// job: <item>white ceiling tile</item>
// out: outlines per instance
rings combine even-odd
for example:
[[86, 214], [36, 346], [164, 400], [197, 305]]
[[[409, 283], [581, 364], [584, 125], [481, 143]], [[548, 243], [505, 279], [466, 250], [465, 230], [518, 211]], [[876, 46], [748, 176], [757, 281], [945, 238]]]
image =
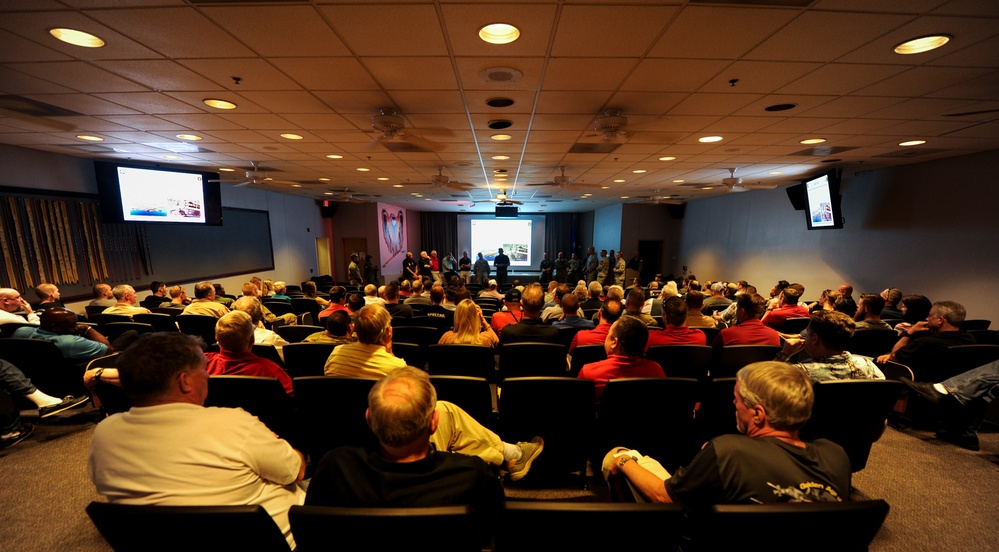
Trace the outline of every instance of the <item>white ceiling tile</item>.
[[543, 87], [544, 91], [567, 90], [614, 90], [632, 70], [635, 61], [623, 58], [552, 58], [549, 63], [544, 79]]
[[277, 58], [272, 60], [272, 64], [303, 88], [309, 90], [377, 90], [378, 86], [365, 69], [357, 60], [351, 57], [318, 57], [316, 58]]
[[33, 95], [27, 96], [34, 100], [54, 105], [80, 113], [97, 116], [102, 115], [127, 114], [136, 114], [140, 112], [93, 96], [81, 94], [46, 94], [44, 95]]
[[680, 92], [697, 90], [732, 63], [728, 61], [718, 60], [683, 60], [661, 59], [644, 59], [624, 83], [621, 89], [627, 91], [653, 91]]
[[449, 59], [445, 57], [370, 57], [362, 59], [362, 63], [370, 70], [375, 79], [385, 90], [450, 90], [456, 88], [455, 76]]
[[87, 15], [128, 37], [143, 44], [160, 55], [176, 59], [183, 58], [227, 58], [252, 57], [254, 53], [226, 32], [224, 28], [213, 23], [192, 7], [102, 10], [89, 11]]
[[[224, 89], [238, 92], [260, 90], [299, 90], [300, 86], [264, 59], [256, 58], [239, 58], [237, 59], [181, 59], [179, 63], [208, 79]], [[236, 84], [233, 77], [237, 77], [241, 80]]]
[[23, 72], [13, 70], [7, 67], [0, 66], [0, 91], [7, 94], [25, 95], [32, 94], [41, 94], [72, 93], [73, 91], [57, 84], [22, 73]]
[[[565, 5], [561, 13], [551, 55], [558, 57], [619, 57], [643, 55], [659, 36], [665, 25], [678, 11], [678, 7], [666, 6], [609, 6]], [[580, 36], [592, 37], [594, 40], [578, 40]]]
[[810, 61], [823, 62], [833, 61], [856, 48], [876, 38], [887, 30], [900, 26], [907, 21], [908, 17], [897, 15], [808, 11], [804, 12], [746, 55], [746, 59], [757, 60], [800, 61]]
[[113, 61], [94, 61], [95, 65], [108, 71], [157, 91], [169, 91], [214, 90], [223, 88], [171, 60], [115, 60]]
[[134, 93], [113, 93], [95, 94], [95, 96], [127, 107], [141, 113], [150, 114], [194, 113], [200, 110], [166, 95], [154, 92], [136, 92]]
[[23, 72], [68, 88], [74, 88], [80, 92], [90, 93], [111, 92], [135, 92], [148, 90], [143, 86], [114, 75], [94, 66], [84, 62], [45, 62], [28, 64], [8, 64], [11, 69]]
[[363, 5], [321, 6], [317, 8], [344, 41], [351, 52], [362, 57], [371, 56], [441, 56], [447, 54], [441, 28], [433, 5], [397, 5], [387, 8], [380, 5]]
[[324, 113], [329, 112], [330, 108], [309, 92], [301, 91], [241, 91], [241, 96], [272, 112], [283, 113]]
[[949, 87], [962, 82], [979, 78], [993, 71], [985, 68], [915, 67], [872, 85], [856, 91], [857, 95], [874, 96], [915, 96], [932, 95], [933, 91]]
[[671, 25], [661, 40], [649, 53], [649, 57], [689, 58], [698, 59], [735, 59], [743, 55], [785, 25], [798, 14], [798, 10], [743, 8], [724, 8], [713, 6], [699, 6], [687, 5]]

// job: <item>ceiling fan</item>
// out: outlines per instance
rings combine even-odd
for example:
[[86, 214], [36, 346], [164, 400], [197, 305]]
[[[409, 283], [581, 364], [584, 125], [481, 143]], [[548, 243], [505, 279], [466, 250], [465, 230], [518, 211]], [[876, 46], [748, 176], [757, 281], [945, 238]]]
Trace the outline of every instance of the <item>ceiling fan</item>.
[[462, 191], [466, 191], [474, 188], [474, 185], [467, 183], [462, 183], [458, 181], [453, 181], [447, 176], [442, 174], [442, 172], [445, 167], [443, 165], [438, 167], [438, 174], [430, 176], [430, 181], [425, 183], [416, 183], [410, 185], [417, 186], [432, 186], [439, 189], [446, 188], [450, 188]]
[[498, 206], [511, 205], [523, 205], [523, 202], [511, 199], [505, 194], [505, 189], [501, 188], [498, 194], [496, 194], [496, 197], [489, 200], [489, 201], [496, 202]]
[[561, 166], [559, 167], [561, 174], [555, 177], [550, 181], [547, 181], [540, 183], [527, 184], [527, 186], [558, 186], [559, 189], [565, 189], [570, 187], [577, 188], [595, 188], [600, 186], [596, 184], [577, 183], [572, 178], [565, 176], [566, 166]]
[[[742, 178], [735, 175], [737, 168], [727, 168], [731, 176], [722, 179], [720, 183], [726, 187], [730, 193], [736, 193], [754, 190], [771, 189], [776, 187], [778, 183], [766, 183], [762, 182], [750, 183], [745, 183]], [[712, 184], [698, 183], [686, 183], [678, 185], [684, 187], [703, 188], [713, 186]]]
[[628, 203], [637, 204], [664, 205], [676, 205], [683, 204], [684, 200], [680, 196], [674, 195], [660, 195], [660, 190], [656, 190], [653, 196], [632, 196], [637, 200]]
[[[251, 170], [245, 171], [245, 180], [231, 185], [235, 187], [242, 187], [251, 184], [257, 185], [264, 184], [278, 184], [282, 183], [289, 184], [295, 184], [295, 182], [279, 180], [275, 180], [268, 176], [267, 172], [262, 170], [258, 163], [250, 160]], [[207, 182], [226, 182], [222, 179], [212, 179]]]
[[354, 196], [357, 192], [348, 188], [339, 191], [335, 190], [328, 190], [328, 192], [332, 192], [334, 194], [325, 198], [331, 201], [341, 203], [371, 203], [370, 200], [359, 199]]
[[372, 131], [364, 131], [375, 138], [371, 145], [379, 144], [393, 152], [432, 152], [438, 150], [438, 145], [416, 134], [418, 132], [423, 135], [436, 134], [447, 136], [454, 135], [449, 129], [417, 129], [407, 128], [405, 119], [397, 109], [390, 107], [380, 107], [377, 114], [372, 116], [371, 123]]

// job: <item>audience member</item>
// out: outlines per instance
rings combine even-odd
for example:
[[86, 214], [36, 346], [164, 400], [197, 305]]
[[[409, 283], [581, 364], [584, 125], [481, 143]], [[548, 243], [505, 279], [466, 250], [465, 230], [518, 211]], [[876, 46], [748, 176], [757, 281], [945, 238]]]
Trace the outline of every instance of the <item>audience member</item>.
[[[215, 335], [221, 352], [209, 352], [205, 354], [207, 361], [207, 371], [209, 375], [231, 375], [269, 377], [277, 378], [288, 395], [293, 396], [292, 380], [281, 366], [270, 360], [260, 357], [253, 353], [254, 337], [254, 326], [251, 316], [237, 307], [237, 309], [221, 317], [216, 326]], [[240, 298], [252, 301], [256, 298]]]
[[837, 290], [840, 295], [840, 300], [836, 302], [835, 307], [839, 312], [843, 312], [849, 316], [853, 316], [857, 309], [857, 304], [852, 296], [853, 288], [851, 285], [845, 283], [838, 286]]
[[627, 295], [624, 316], [629, 316], [638, 319], [649, 328], [658, 329], [659, 325], [655, 318], [648, 314], [642, 313], [642, 309], [645, 303], [645, 298], [644, 293], [640, 287], [634, 287]]
[[254, 343], [260, 345], [267, 345], [274, 346], [279, 356], [283, 361], [283, 347], [290, 343], [275, 332], [266, 328], [263, 323], [263, 310], [262, 305], [258, 298], [243, 296], [233, 303], [233, 310], [238, 310], [246, 313], [251, 316], [251, 321], [254, 327]]
[[213, 283], [213, 287], [215, 288], [215, 301], [230, 309], [232, 304], [235, 300], [231, 297], [227, 297], [225, 291], [224, 286], [220, 283]]
[[498, 346], [499, 338], [482, 313], [481, 308], [469, 299], [465, 299], [458, 305], [454, 314], [454, 329], [443, 334], [438, 343], [443, 344], [470, 344], [487, 346], [492, 348]]
[[347, 292], [343, 286], [333, 286], [329, 292], [329, 301], [327, 307], [318, 314], [318, 321], [321, 321], [336, 311], [341, 310], [346, 310]]
[[418, 280], [412, 283], [412, 292], [410, 297], [404, 300], [404, 304], [411, 305], [411, 304], [424, 305], [430, 305], [431, 303], [429, 295], [424, 293], [424, 283]]
[[[566, 284], [562, 283], [557, 285], [552, 296], [553, 304], [545, 308], [542, 312], [541, 318], [545, 323], [550, 323], [561, 318], [563, 314], [562, 299], [567, 295], [571, 295], [571, 288]], [[575, 315], [580, 313], [571, 313]]]
[[325, 318], [325, 330], [311, 334], [302, 341], [305, 343], [331, 343], [339, 345], [356, 342], [356, 338], [352, 335], [354, 330], [352, 320], [350, 316], [345, 309], [335, 311]]
[[330, 301], [321, 297], [319, 297], [316, 284], [314, 281], [305, 281], [302, 286], [304, 298], [314, 299], [324, 309], [330, 306]]
[[894, 361], [906, 365], [912, 370], [918, 381], [932, 380], [933, 361], [935, 354], [944, 351], [948, 346], [976, 344], [974, 336], [968, 332], [960, 330], [960, 325], [965, 321], [966, 311], [963, 305], [952, 301], [934, 302], [926, 319], [910, 326], [901, 336], [889, 354], [878, 357], [878, 362]]
[[901, 300], [902, 322], [898, 323], [895, 328], [898, 332], [900, 336], [914, 325], [925, 320], [929, 314], [933, 304], [929, 299], [924, 296], [915, 294], [906, 296]]
[[[0, 288], [0, 324], [13, 323], [27, 323], [35, 325], [39, 325], [39, 314], [34, 312], [29, 303], [21, 297], [20, 293], [16, 290], [11, 288]], [[20, 316], [13, 313], [24, 312], [24, 317]]]
[[812, 314], [803, 339], [795, 336], [787, 336], [782, 350], [777, 356], [777, 360], [790, 362], [807, 372], [813, 382], [829, 380], [862, 379], [884, 380], [885, 376], [870, 358], [849, 353], [846, 349], [854, 333], [856, 323], [848, 316], [838, 311], [820, 310]]
[[597, 402], [599, 402], [607, 382], [612, 379], [646, 377], [666, 377], [660, 365], [655, 362], [642, 358], [649, 336], [648, 327], [635, 317], [623, 316], [611, 325], [603, 345], [608, 359], [583, 365], [578, 378], [594, 380]]
[[116, 302], [113, 295], [111, 286], [101, 283], [95, 285], [92, 291], [94, 299], [88, 303], [88, 306], [98, 306], [109, 307], [115, 304]]
[[666, 324], [666, 329], [649, 331], [648, 340], [645, 349], [652, 346], [681, 344], [706, 345], [706, 336], [702, 330], [689, 328], [686, 324], [688, 308], [686, 302], [678, 297], [669, 297], [663, 302], [664, 320]]
[[687, 312], [686, 325], [690, 327], [704, 327], [713, 328], [718, 324], [712, 316], [706, 316], [701, 313], [704, 299], [703, 295], [700, 291], [689, 289], [684, 298], [687, 305]]
[[[279, 320], [286, 325], [293, 325], [297, 324], [297, 316], [292, 313], [286, 313], [279, 316], [271, 312], [261, 301], [261, 308], [263, 315], [263, 321], [268, 324], [273, 324]], [[242, 292], [243, 296], [255, 297], [259, 298], [262, 297], [259, 285], [253, 283], [254, 280], [260, 281], [255, 276], [250, 282], [246, 283], [242, 287]]]
[[579, 300], [574, 294], [570, 293], [563, 296], [561, 300], [561, 305], [563, 309], [563, 316], [551, 325], [556, 328], [573, 327], [577, 327], [585, 329], [590, 329], [595, 327], [594, 323], [590, 320], [581, 317], [582, 310], [578, 308]]
[[881, 314], [882, 318], [897, 320], [903, 318], [903, 312], [898, 308], [903, 296], [900, 290], [893, 288], [888, 288], [881, 293], [882, 298], [885, 300], [885, 306], [882, 310]]
[[622, 316], [624, 309], [622, 302], [618, 299], [608, 298], [598, 312], [599, 322], [593, 330], [582, 330], [576, 333], [570, 346], [569, 352], [570, 356], [576, 347], [586, 345], [602, 344], [605, 342], [611, 326], [615, 322]]
[[14, 331], [12, 337], [32, 339], [42, 339], [53, 343], [66, 359], [76, 362], [85, 362], [108, 354], [113, 351], [111, 344], [106, 337], [97, 331], [94, 327], [84, 324], [79, 324], [77, 314], [63, 307], [44, 309], [40, 317], [40, 326], [23, 326]]
[[936, 434], [937, 438], [947, 441], [969, 450], [976, 451], [980, 450], [978, 431], [982, 424], [990, 404], [993, 391], [999, 383], [999, 360], [968, 371], [938, 383], [914, 382], [905, 378], [900, 380], [912, 391], [940, 406], [944, 424]]
[[767, 326], [774, 329], [779, 329], [782, 324], [791, 318], [797, 318], [808, 317], [809, 313], [807, 308], [798, 304], [801, 293], [792, 285], [782, 291], [780, 297], [777, 307], [767, 312], [762, 319], [762, 323]]
[[738, 295], [735, 304], [735, 324], [720, 331], [711, 344], [716, 347], [732, 345], [780, 345], [780, 337], [777, 331], [772, 328], [763, 325], [760, 320], [766, 310], [767, 300], [755, 292]]
[[878, 294], [861, 294], [861, 300], [853, 317], [856, 324], [856, 330], [878, 329], [891, 330], [891, 326], [882, 320], [880, 316], [886, 301]]
[[521, 302], [522, 296], [521, 291], [515, 288], [512, 288], [506, 292], [504, 299], [504, 310], [493, 313], [490, 323], [493, 330], [499, 335], [506, 325], [519, 323], [523, 316]]
[[446, 292], [442, 286], [436, 285], [430, 289], [430, 307], [425, 311], [424, 315], [430, 319], [438, 330], [447, 330], [454, 326], [454, 322], [455, 310], [444, 305], [446, 297]]
[[171, 300], [169, 303], [161, 303], [160, 308], [175, 308], [184, 309], [191, 302], [186, 293], [186, 291], [181, 285], [176, 285], [170, 288], [169, 293]]
[[151, 295], [148, 295], [142, 302], [142, 306], [149, 308], [154, 308], [159, 306], [162, 304], [170, 302], [170, 298], [168, 295], [168, 287], [165, 282], [153, 281], [150, 286]]
[[56, 285], [49, 283], [42, 283], [35, 287], [35, 293], [39, 300], [37, 304], [33, 306], [34, 310], [39, 312], [49, 308], [57, 307], [61, 308], [64, 306], [61, 300], [61, 295], [59, 289]]
[[113, 287], [112, 293], [116, 300], [116, 304], [103, 310], [103, 314], [119, 314], [129, 316], [136, 314], [144, 314], [152, 312], [149, 309], [135, 305], [137, 297], [134, 288], [129, 285], [124, 284]]
[[385, 300], [378, 296], [378, 287], [372, 284], [369, 284], [364, 287], [364, 297], [365, 305], [372, 304], [378, 304], [384, 306], [385, 304]]
[[213, 284], [207, 281], [203, 281], [195, 285], [195, 299], [183, 310], [182, 314], [187, 315], [193, 314], [196, 315], [213, 316], [217, 319], [231, 311], [228, 308], [214, 301], [215, 297], [215, 290]]
[[522, 292], [521, 305], [523, 316], [517, 324], [507, 324], [500, 333], [500, 342], [505, 345], [513, 343], [528, 342], [536, 342], [560, 344], [558, 330], [544, 323], [540, 317], [543, 304], [543, 297], [544, 293], [540, 285], [534, 284], [529, 286]]
[[[200, 340], [180, 333], [150, 333], [143, 336], [119, 357], [118, 368], [122, 386], [136, 405], [128, 411], [113, 415], [100, 423], [93, 432], [88, 455], [88, 471], [97, 491], [113, 503], [140, 505], [261, 505], [267, 510], [294, 549], [287, 513], [291, 506], [304, 503], [305, 492], [296, 485], [304, 477], [306, 463], [304, 457], [252, 415], [241, 409], [203, 407], [208, 389], [207, 361], [199, 346]], [[232, 313], [230, 317], [242, 317], [246, 328], [251, 325], [246, 313]]]

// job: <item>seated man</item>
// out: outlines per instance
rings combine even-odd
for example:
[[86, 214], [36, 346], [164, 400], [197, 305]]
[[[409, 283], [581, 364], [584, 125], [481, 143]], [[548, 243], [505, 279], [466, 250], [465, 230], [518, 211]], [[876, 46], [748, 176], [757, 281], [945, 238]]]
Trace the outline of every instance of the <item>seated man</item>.
[[[17, 290], [10, 288], [0, 288], [0, 324], [13, 323], [29, 323], [35, 325], [39, 325], [39, 314], [34, 312], [30, 305], [20, 294]], [[14, 313], [19, 312], [24, 312], [24, 317]]]
[[[15, 366], [5, 360], [0, 359], [0, 388], [10, 394], [22, 396], [33, 403], [38, 407], [39, 418], [44, 419], [55, 415], [67, 410], [85, 405], [89, 401], [89, 396], [74, 397], [70, 396], [60, 399], [49, 395], [39, 390], [23, 372]], [[22, 424], [8, 422], [8, 427], [2, 428], [4, 435], [16, 430]], [[24, 423], [27, 433], [31, 432], [30, 425]]]
[[[819, 310], [811, 315], [805, 338], [787, 337], [783, 349], [777, 356], [777, 360], [791, 362], [806, 371], [813, 381], [852, 379], [869, 379], [884, 380], [885, 376], [870, 358], [858, 355], [852, 355], [845, 349], [854, 333], [854, 321], [847, 315], [837, 311]], [[796, 354], [801, 358], [796, 361], [791, 360]]]
[[230, 312], [229, 308], [215, 301], [215, 289], [213, 284], [207, 281], [203, 281], [195, 285], [195, 299], [183, 310], [182, 314], [187, 315], [193, 314], [198, 315], [212, 316], [216, 318], [220, 318], [224, 315]]
[[[297, 324], [297, 316], [292, 313], [287, 313], [280, 316], [276, 315], [267, 308], [266, 305], [261, 304], [261, 308], [263, 315], [263, 321], [268, 324], [273, 324], [276, 320], [281, 320], [283, 324], [289, 325], [293, 325]], [[253, 281], [243, 284], [242, 291], [243, 296], [257, 297], [259, 299], [261, 296], [261, 290]], [[258, 277], [254, 279], [259, 281]]]
[[[571, 288], [566, 284], [562, 283], [557, 285], [552, 295], [552, 301], [550, 305], [546, 303], [541, 315], [541, 319], [546, 323], [551, 323], [562, 318], [563, 312], [562, 299], [567, 295], [571, 295]], [[574, 310], [571, 314], [577, 314]]]
[[109, 307], [115, 304], [116, 302], [113, 295], [111, 286], [101, 283], [95, 285], [92, 290], [94, 299], [88, 303], [88, 306], [96, 306]]
[[595, 327], [593, 322], [580, 316], [582, 312], [579, 308], [579, 300], [573, 293], [567, 293], [561, 299], [561, 304], [563, 311], [562, 317], [551, 325], [556, 328], [571, 327], [577, 327], [586, 329], [590, 329]]
[[604, 348], [608, 358], [604, 360], [584, 365], [578, 375], [579, 379], [590, 379], [595, 381], [596, 400], [598, 404], [608, 380], [619, 378], [646, 377], [665, 377], [665, 373], [658, 363], [641, 358], [649, 335], [648, 328], [635, 317], [623, 316], [612, 325], [605, 341]]
[[960, 325], [965, 321], [966, 311], [963, 305], [950, 301], [934, 302], [926, 321], [921, 321], [906, 329], [894, 346], [891, 353], [878, 357], [878, 362], [894, 361], [904, 364], [913, 370], [917, 381], [934, 380], [932, 374], [934, 354], [944, 351], [948, 346], [976, 344], [974, 336], [968, 332], [960, 330]]
[[333, 286], [329, 292], [329, 305], [317, 315], [318, 320], [321, 321], [336, 311], [341, 310], [346, 310], [347, 294], [346, 288], [342, 286]]
[[625, 308], [619, 299], [610, 299], [605, 300], [598, 313], [599, 319], [599, 323], [593, 330], [582, 330], [576, 333], [570, 346], [569, 352], [570, 356], [577, 346], [604, 344], [612, 324], [620, 318]]
[[[411, 290], [411, 294], [402, 303], [409, 305], [415, 304], [420, 305], [425, 305], [429, 306], [431, 302], [429, 295], [424, 293], [424, 285], [421, 280], [417, 280], [412, 283]], [[402, 296], [401, 291], [398, 295]]]
[[[480, 424], [456, 405], [445, 401], [437, 401], [440, 421], [438, 431], [433, 434], [431, 441], [438, 450], [478, 456], [491, 465], [506, 465], [513, 481], [519, 480], [526, 475], [533, 461], [543, 450], [543, 441], [537, 436], [530, 442], [520, 442], [515, 445], [503, 442], [500, 437]], [[325, 375], [337, 377], [358, 377], [376, 379], [406, 366], [406, 361], [392, 355], [392, 336], [391, 317], [381, 305], [367, 305], [360, 310], [355, 318], [355, 333], [359, 342], [338, 346], [331, 354], [325, 366]]]
[[523, 316], [518, 324], [509, 324], [504, 327], [500, 335], [501, 344], [533, 342], [560, 344], [558, 330], [544, 323], [540, 317], [544, 303], [543, 299], [544, 293], [540, 285], [529, 285], [522, 293], [521, 304], [523, 311]]
[[207, 371], [209, 375], [231, 375], [273, 377], [278, 379], [289, 396], [293, 396], [293, 388], [292, 379], [282, 367], [270, 360], [260, 357], [253, 353], [255, 327], [249, 314], [241, 310], [236, 310], [221, 317], [216, 326], [215, 335], [221, 352], [209, 352], [204, 355], [207, 360]]
[[856, 330], [877, 329], [883, 329], [890, 330], [893, 328], [889, 324], [881, 320], [881, 315], [885, 302], [883, 298], [877, 294], [862, 294], [860, 300], [853, 318], [856, 323]]
[[160, 308], [173, 308], [184, 309], [191, 302], [186, 293], [186, 289], [179, 285], [175, 285], [170, 288], [168, 292], [170, 296], [171, 300], [169, 303], [164, 303], [160, 304]]
[[896, 288], [887, 288], [880, 295], [885, 301], [885, 305], [881, 313], [881, 317], [896, 320], [901, 320], [905, 314], [899, 309], [899, 303], [901, 303], [903, 296], [902, 292]]
[[499, 300], [503, 300], [504, 296], [498, 291], [498, 282], [494, 279], [490, 279], [486, 288], [480, 291], [477, 296], [480, 297], [489, 297], [494, 298]]
[[233, 303], [234, 310], [238, 310], [246, 313], [250, 315], [254, 328], [254, 343], [260, 345], [269, 345], [273, 346], [283, 362], [283, 347], [290, 343], [275, 332], [266, 328], [262, 322], [263, 314], [262, 305], [256, 297], [242, 297]]
[[645, 302], [645, 298], [644, 293], [640, 287], [634, 287], [628, 292], [625, 304], [625, 311], [624, 315], [637, 318], [649, 328], [658, 328], [658, 323], [655, 318], [649, 314], [641, 312]]
[[704, 295], [699, 291], [691, 289], [685, 294], [684, 299], [688, 307], [687, 317], [685, 322], [688, 327], [704, 327], [713, 328], [717, 326], [716, 320], [711, 316], [703, 315], [701, 311], [703, 307]]
[[381, 305], [385, 305], [385, 300], [378, 296], [378, 287], [373, 284], [369, 284], [364, 287], [364, 299], [365, 305], [376, 303]]
[[151, 295], [146, 296], [142, 301], [142, 305], [148, 308], [154, 308], [170, 302], [170, 297], [168, 297], [168, 286], [163, 282], [157, 281], [153, 281], [150, 286]]
[[688, 308], [686, 302], [678, 297], [668, 297], [663, 303], [664, 317], [666, 328], [662, 330], [650, 330], [646, 350], [651, 346], [684, 344], [701, 345], [706, 345], [706, 337], [704, 332], [686, 326]]
[[763, 325], [760, 319], [765, 313], [767, 300], [758, 294], [754, 292], [738, 295], [736, 301], [733, 305], [735, 309], [735, 324], [720, 331], [711, 344], [715, 347], [719, 347], [731, 345], [770, 345], [777, 346], [781, 345], [780, 336], [776, 330]]
[[327, 453], [318, 466], [308, 488], [306, 505], [362, 507], [416, 507], [470, 505], [475, 512], [486, 515], [495, 514], [503, 503], [504, 495], [495, 469], [480, 458], [438, 450], [432, 439], [440, 424], [435, 390], [425, 372], [411, 367], [403, 367], [391, 372], [376, 383], [368, 395], [368, 407], [365, 416], [379, 443], [378, 449], [344, 446]]
[[[118, 359], [118, 371], [122, 386], [135, 405], [129, 411], [113, 415], [100, 423], [94, 431], [88, 454], [88, 471], [97, 491], [113, 503], [140, 505], [262, 505], [295, 548], [287, 513], [291, 506], [304, 503], [305, 492], [297, 486], [305, 474], [305, 458], [255, 417], [241, 409], [203, 407], [208, 389], [208, 375], [199, 340], [179, 333], [151, 333], [144, 335]], [[248, 315], [237, 312], [247, 329], [251, 328]]]
[[49, 308], [58, 307], [63, 307], [60, 291], [56, 285], [49, 283], [42, 283], [35, 287], [35, 295], [39, 298], [39, 302], [33, 306], [34, 310], [40, 312]]
[[336, 311], [325, 318], [325, 330], [311, 334], [301, 341], [304, 343], [331, 343], [339, 345], [356, 342], [356, 338], [353, 335], [353, 324], [350, 316], [345, 309]]
[[737, 427], [742, 435], [726, 434], [710, 440], [687, 466], [681, 468], [671, 477], [659, 463], [632, 450], [616, 447], [604, 458], [604, 468], [615, 474], [623, 474], [642, 499], [663, 503], [678, 502], [693, 516], [703, 514], [716, 504], [746, 504], [776, 502], [816, 502], [849, 500], [851, 468], [847, 455], [839, 445], [822, 438], [806, 444], [797, 435], [810, 417], [814, 396], [809, 378], [799, 369], [782, 362], [760, 362], [746, 366], [738, 372], [734, 393]]
[[798, 304], [800, 294], [796, 288], [789, 286], [782, 291], [779, 297], [778, 306], [765, 314], [762, 319], [762, 323], [767, 326], [776, 330], [785, 322], [791, 318], [801, 318], [809, 316], [808, 309], [803, 306]]
[[942, 407], [944, 427], [936, 433], [937, 438], [947, 441], [969, 450], [976, 451], [980, 450], [978, 431], [983, 422], [995, 388], [999, 383], [999, 361], [995, 361], [968, 371], [938, 383], [914, 382], [905, 378], [900, 380], [912, 391]]
[[506, 310], [496, 312], [491, 316], [490, 324], [493, 330], [499, 335], [504, 327], [510, 324], [518, 324], [523, 317], [523, 313], [521, 309], [521, 302], [522, 296], [521, 291], [515, 288], [512, 288], [506, 292], [504, 299], [504, 307]]
[[110, 342], [93, 327], [85, 324], [78, 324], [78, 316], [73, 312], [62, 307], [45, 309], [40, 315], [40, 327], [26, 326], [17, 329], [11, 336], [16, 338], [39, 339], [53, 342], [65, 358], [77, 362], [82, 362], [106, 355], [113, 351]]
[[384, 299], [385, 303], [384, 306], [393, 318], [404, 318], [408, 319], [413, 317], [413, 310], [410, 305], [399, 302], [398, 290], [399, 291], [398, 285], [394, 280], [385, 285]]
[[446, 297], [446, 293], [443, 287], [439, 285], [434, 285], [430, 291], [430, 307], [426, 310], [425, 314], [434, 324], [434, 326], [443, 331], [452, 328], [454, 324], [454, 308], [449, 309], [443, 305]]
[[136, 314], [144, 314], [152, 312], [149, 309], [135, 305], [137, 298], [134, 288], [129, 285], [124, 284], [113, 287], [112, 293], [116, 300], [116, 303], [104, 310], [102, 314], [117, 314], [129, 316]]
[[225, 289], [221, 283], [213, 283], [213, 287], [215, 288], [215, 301], [230, 309], [231, 311], [231, 306], [235, 299], [229, 297], [225, 297]]

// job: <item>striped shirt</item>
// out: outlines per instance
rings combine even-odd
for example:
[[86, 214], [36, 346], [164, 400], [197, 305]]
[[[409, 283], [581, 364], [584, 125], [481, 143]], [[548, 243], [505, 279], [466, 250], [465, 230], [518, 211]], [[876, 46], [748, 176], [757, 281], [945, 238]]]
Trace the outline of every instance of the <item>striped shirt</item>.
[[387, 352], [384, 346], [379, 344], [370, 345], [358, 342], [343, 345], [336, 347], [327, 360], [324, 371], [326, 376], [343, 377], [357, 377], [373, 379], [378, 379], [396, 369], [406, 366], [406, 361]]

